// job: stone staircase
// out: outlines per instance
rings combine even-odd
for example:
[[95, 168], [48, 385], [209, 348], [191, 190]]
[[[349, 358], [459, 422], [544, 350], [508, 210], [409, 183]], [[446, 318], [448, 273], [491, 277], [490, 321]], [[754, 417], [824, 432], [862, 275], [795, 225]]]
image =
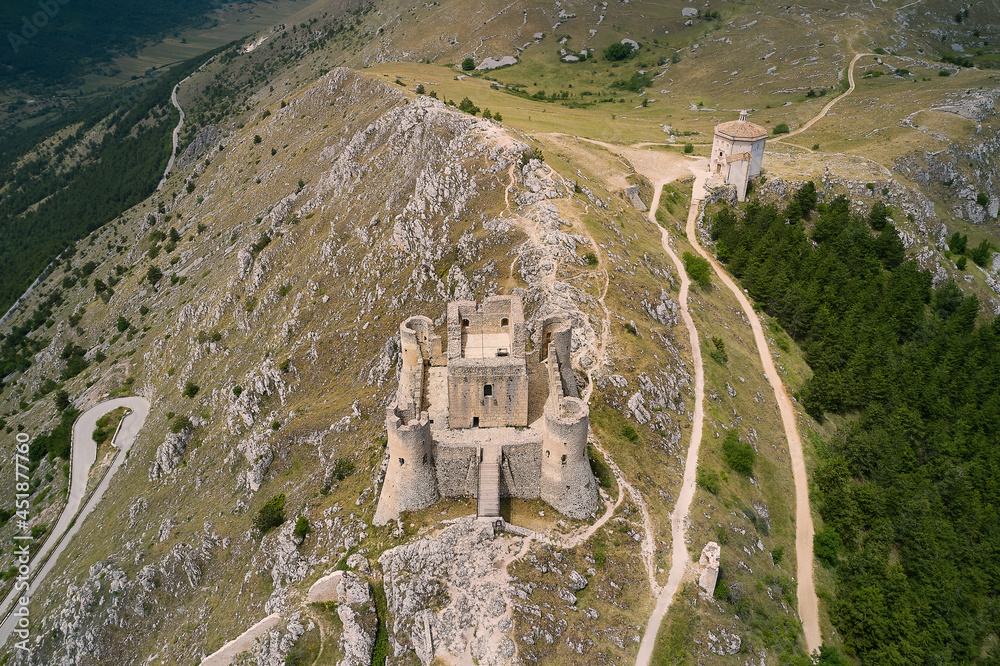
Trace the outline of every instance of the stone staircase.
[[482, 449], [479, 470], [477, 505], [477, 516], [482, 517], [488, 517], [492, 518], [499, 517], [499, 488], [500, 466], [500, 446], [486, 446]]

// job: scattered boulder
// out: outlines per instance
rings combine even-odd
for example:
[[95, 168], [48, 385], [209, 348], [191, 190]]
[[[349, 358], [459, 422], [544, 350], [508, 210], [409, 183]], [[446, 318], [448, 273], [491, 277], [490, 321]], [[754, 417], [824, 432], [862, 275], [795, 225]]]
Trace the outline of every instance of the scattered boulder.
[[711, 541], [706, 544], [699, 559], [699, 587], [702, 589], [701, 596], [709, 598], [713, 597], [716, 584], [718, 579], [721, 555], [721, 549], [718, 543]]

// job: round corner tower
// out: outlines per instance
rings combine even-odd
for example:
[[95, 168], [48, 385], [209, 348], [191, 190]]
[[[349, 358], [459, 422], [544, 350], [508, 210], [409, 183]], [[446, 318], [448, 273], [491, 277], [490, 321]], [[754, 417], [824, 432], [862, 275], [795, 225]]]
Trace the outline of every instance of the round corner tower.
[[566, 516], [579, 519], [586, 518], [596, 511], [598, 506], [597, 488], [587, 454], [587, 442], [589, 426], [589, 407], [583, 400], [573, 397], [564, 397], [550, 403], [544, 414], [540, 490], [541, 499]]
[[387, 444], [389, 459], [383, 488], [373, 522], [379, 526], [397, 518], [402, 511], [423, 509], [439, 500], [433, 456], [432, 440], [429, 417], [425, 410], [416, 416], [400, 409], [394, 405], [386, 409]]

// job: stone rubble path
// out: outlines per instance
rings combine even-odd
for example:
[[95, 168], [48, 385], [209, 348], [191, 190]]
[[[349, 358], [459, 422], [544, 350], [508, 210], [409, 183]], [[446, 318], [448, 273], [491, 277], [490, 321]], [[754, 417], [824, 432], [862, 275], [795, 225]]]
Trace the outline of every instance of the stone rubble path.
[[[105, 401], [89, 409], [78, 417], [72, 429], [71, 468], [70, 483], [66, 506], [49, 536], [37, 551], [30, 565], [31, 583], [26, 593], [12, 590], [0, 606], [0, 612], [5, 614], [12, 610], [15, 599], [22, 594], [33, 594], [83, 524], [86, 517], [96, 506], [106, 491], [112, 477], [125, 460], [126, 456], [149, 413], [150, 405], [146, 399], [139, 397], [125, 397]], [[120, 407], [125, 407], [131, 410], [124, 418], [111, 443], [119, 449], [111, 466], [83, 507], [90, 470], [96, 460], [97, 446], [92, 437], [98, 418]], [[5, 644], [14, 627], [13, 615], [5, 615], [0, 628], [0, 647]]]

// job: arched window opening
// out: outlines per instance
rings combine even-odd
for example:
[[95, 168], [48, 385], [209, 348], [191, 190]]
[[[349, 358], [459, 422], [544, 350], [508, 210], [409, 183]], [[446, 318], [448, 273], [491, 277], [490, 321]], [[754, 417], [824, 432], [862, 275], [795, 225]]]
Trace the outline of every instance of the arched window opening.
[[404, 466], [405, 465], [405, 461], [404, 458], [400, 457], [398, 460], [400, 466]]

